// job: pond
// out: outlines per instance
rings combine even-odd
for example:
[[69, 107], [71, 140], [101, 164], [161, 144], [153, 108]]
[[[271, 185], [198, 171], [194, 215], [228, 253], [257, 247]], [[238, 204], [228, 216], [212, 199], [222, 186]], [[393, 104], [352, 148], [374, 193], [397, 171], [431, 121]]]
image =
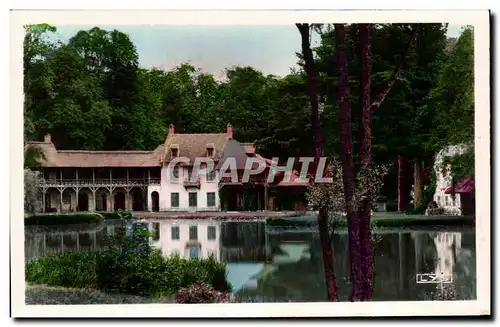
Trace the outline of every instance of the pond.
[[[326, 301], [326, 295], [319, 235], [315, 228], [277, 228], [262, 221], [180, 220], [167, 220], [151, 221], [146, 222], [154, 236], [150, 243], [166, 256], [176, 255], [187, 258], [206, 257], [212, 255], [228, 264], [228, 279], [232, 284], [235, 295], [243, 301], [286, 301], [301, 302]], [[374, 258], [374, 286], [373, 299], [380, 301], [430, 300], [476, 300], [476, 269], [475, 232], [473, 228], [443, 227], [408, 229], [377, 229], [375, 233]], [[32, 260], [65, 251], [101, 251], [106, 249], [106, 236], [114, 234], [121, 222], [107, 221], [99, 224], [44, 228], [26, 227], [25, 238], [25, 260]], [[350, 288], [347, 232], [340, 229], [334, 236], [333, 243], [335, 268], [340, 300], [347, 300]], [[453, 282], [440, 284], [418, 283], [416, 275], [425, 273], [451, 276]]]

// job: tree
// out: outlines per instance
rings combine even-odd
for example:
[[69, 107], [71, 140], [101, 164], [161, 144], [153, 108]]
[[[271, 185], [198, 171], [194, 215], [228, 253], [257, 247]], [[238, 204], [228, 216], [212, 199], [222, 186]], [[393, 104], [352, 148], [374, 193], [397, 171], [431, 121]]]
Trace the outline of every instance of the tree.
[[46, 160], [46, 157], [43, 151], [38, 146], [32, 145], [27, 145], [26, 147], [25, 145], [24, 156], [24, 168], [26, 169], [35, 170], [40, 168], [43, 160]]
[[23, 109], [24, 115], [24, 134], [25, 138], [32, 138], [36, 137], [36, 118], [34, 112], [39, 104], [36, 94], [42, 94], [46, 97], [50, 98], [55, 94], [52, 84], [53, 76], [48, 72], [44, 62], [47, 55], [55, 48], [55, 44], [46, 39], [47, 34], [55, 32], [56, 28], [47, 24], [25, 25], [25, 34], [23, 46], [23, 73], [24, 77], [23, 82], [25, 97]]
[[430, 141], [430, 147], [436, 152], [450, 145], [465, 145], [466, 151], [462, 154], [444, 161], [444, 165], [450, 164], [453, 178], [456, 182], [464, 176], [475, 176], [474, 157], [474, 53], [473, 30], [469, 26], [462, 33], [452, 48], [439, 73], [437, 84], [430, 96], [435, 116], [432, 135]]
[[33, 214], [41, 209], [42, 197], [41, 187], [43, 183], [43, 176], [39, 171], [35, 171], [25, 168], [24, 171], [24, 210], [26, 213]]
[[361, 25], [360, 38], [362, 57], [362, 68], [367, 71], [362, 71], [361, 82], [362, 96], [361, 103], [363, 104], [361, 121], [362, 129], [359, 160], [359, 166], [355, 168], [353, 152], [351, 112], [351, 107], [349, 101], [349, 83], [347, 52], [345, 42], [346, 37], [344, 24], [335, 24], [335, 43], [337, 56], [338, 78], [339, 89], [338, 93], [341, 151], [342, 174], [346, 213], [348, 221], [348, 233], [350, 256], [352, 292], [351, 297], [352, 301], [371, 299], [373, 265], [370, 223], [370, 214], [367, 208], [371, 208], [372, 200], [368, 195], [356, 197], [356, 190], [360, 185], [368, 185], [370, 166], [372, 162], [371, 147], [371, 116], [382, 104], [400, 76], [406, 59], [417, 34], [417, 28], [413, 27], [406, 50], [399, 64], [390, 76], [385, 86], [372, 103], [370, 99], [370, 90], [371, 68], [369, 63], [371, 59], [370, 43], [371, 25]]
[[[323, 146], [323, 142], [321, 128], [319, 122], [319, 110], [317, 89], [316, 80], [316, 72], [314, 66], [314, 60], [309, 38], [310, 28], [309, 24], [296, 24], [301, 35], [302, 45], [302, 53], [305, 64], [305, 71], [307, 76], [311, 109], [311, 121], [314, 138], [315, 160], [315, 167], [324, 153]], [[328, 208], [324, 206], [320, 206], [318, 216], [318, 225], [322, 250], [328, 301], [335, 301], [337, 298], [337, 287], [335, 277], [332, 246], [330, 236], [328, 229]]]

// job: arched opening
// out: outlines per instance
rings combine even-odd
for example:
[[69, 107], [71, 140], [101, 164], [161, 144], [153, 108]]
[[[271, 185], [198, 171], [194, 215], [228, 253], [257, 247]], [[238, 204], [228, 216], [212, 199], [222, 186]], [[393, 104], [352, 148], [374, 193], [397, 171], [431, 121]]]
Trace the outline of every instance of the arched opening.
[[157, 191], [153, 191], [151, 194], [152, 206], [152, 211], [154, 212], [158, 212], [159, 210], [159, 193]]
[[89, 198], [88, 193], [84, 191], [80, 191], [78, 194], [78, 204], [77, 211], [88, 211], [89, 209]]
[[62, 211], [65, 212], [72, 212], [76, 211], [76, 199], [72, 197], [72, 195], [70, 191], [70, 189], [65, 189], [62, 194]]
[[96, 203], [95, 205], [96, 211], [107, 211], [107, 194], [101, 191], [96, 194]]
[[144, 211], [144, 206], [145, 208], [144, 201], [143, 191], [139, 189], [133, 189], [130, 194], [132, 201], [132, 210], [135, 211]]
[[47, 190], [47, 191], [44, 196], [45, 198], [45, 205], [44, 212], [53, 212], [57, 210], [52, 209], [51, 202], [51, 190]]
[[125, 194], [121, 192], [117, 192], [114, 196], [114, 210], [116, 211], [120, 210], [124, 210], [126, 209], [125, 204]]

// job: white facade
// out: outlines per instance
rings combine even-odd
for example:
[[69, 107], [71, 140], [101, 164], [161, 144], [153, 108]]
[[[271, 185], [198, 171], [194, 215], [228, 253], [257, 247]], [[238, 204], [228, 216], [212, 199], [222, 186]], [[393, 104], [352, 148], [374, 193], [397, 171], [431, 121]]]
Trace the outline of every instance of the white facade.
[[[207, 258], [212, 254], [218, 261], [220, 258], [220, 222], [203, 220], [166, 220], [155, 223], [159, 225], [159, 239], [153, 242], [153, 246], [161, 250], [162, 255], [167, 256], [178, 256], [185, 259], [194, 258]], [[155, 222], [150, 222], [149, 229], [153, 232]]]
[[454, 215], [461, 215], [461, 208], [460, 197], [457, 193], [453, 198], [451, 194], [446, 194], [445, 191], [448, 187], [451, 187], [451, 182], [450, 169], [448, 166], [446, 174], [443, 174], [442, 168], [442, 164], [445, 157], [450, 157], [463, 154], [467, 150], [466, 146], [460, 145], [451, 146], [444, 149], [437, 154], [434, 167], [436, 174], [436, 189], [433, 200], [437, 203], [439, 208], [444, 208], [445, 214]]
[[[186, 186], [185, 184], [189, 177], [188, 167], [179, 167], [179, 175], [177, 179], [169, 178], [171, 175], [171, 169], [167, 164], [161, 168], [161, 181], [160, 185], [153, 185], [148, 187], [148, 208], [153, 208], [153, 192], [158, 192], [159, 196], [159, 211], [212, 211], [220, 211], [219, 185], [216, 176], [213, 180], [209, 180], [208, 175], [200, 173], [198, 186]], [[215, 199], [209, 204], [209, 198]], [[174, 198], [178, 196], [178, 201]]]

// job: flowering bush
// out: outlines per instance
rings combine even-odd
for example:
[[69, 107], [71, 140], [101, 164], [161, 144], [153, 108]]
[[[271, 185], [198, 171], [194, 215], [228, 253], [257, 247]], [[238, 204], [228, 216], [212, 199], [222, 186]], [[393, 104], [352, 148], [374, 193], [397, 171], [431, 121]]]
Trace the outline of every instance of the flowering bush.
[[[329, 224], [330, 232], [337, 227], [343, 224], [346, 218], [346, 200], [344, 195], [343, 176], [342, 166], [340, 161], [336, 159], [332, 159], [329, 164], [328, 169], [329, 176], [333, 179], [332, 183], [318, 183], [311, 185], [307, 193], [306, 198], [309, 204], [316, 209], [321, 208], [326, 208], [329, 216]], [[388, 167], [384, 165], [373, 165], [368, 168], [359, 171], [356, 177], [355, 188], [353, 196], [351, 200], [354, 210], [358, 210], [358, 207], [364, 199], [368, 198], [372, 204], [378, 199], [380, 191], [383, 185], [384, 178], [388, 171]]]
[[175, 295], [175, 299], [176, 303], [181, 303], [185, 304], [192, 303], [223, 303], [229, 301], [228, 294], [215, 290], [211, 285], [204, 283], [195, 283], [197, 284], [192, 284], [179, 290]]

